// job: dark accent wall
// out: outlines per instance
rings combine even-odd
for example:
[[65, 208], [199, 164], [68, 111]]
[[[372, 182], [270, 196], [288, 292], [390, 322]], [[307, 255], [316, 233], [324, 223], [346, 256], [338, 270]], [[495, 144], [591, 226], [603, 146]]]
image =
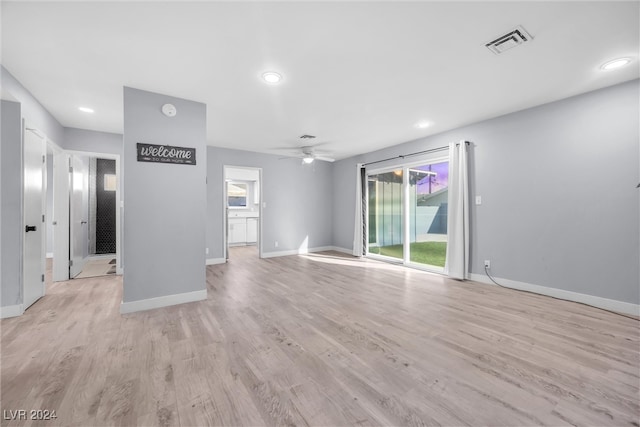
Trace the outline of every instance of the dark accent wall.
[[115, 160], [105, 159], [97, 159], [96, 166], [96, 254], [107, 254], [116, 252], [116, 191], [105, 191], [104, 186], [104, 178], [105, 174], [116, 175], [116, 169]]

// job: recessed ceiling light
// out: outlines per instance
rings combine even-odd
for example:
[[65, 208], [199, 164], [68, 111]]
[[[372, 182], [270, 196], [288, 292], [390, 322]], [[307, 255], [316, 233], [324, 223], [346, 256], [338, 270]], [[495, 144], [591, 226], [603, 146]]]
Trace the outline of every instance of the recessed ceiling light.
[[432, 125], [431, 124], [431, 123], [426, 121], [423, 121], [419, 122], [414, 125], [415, 127], [420, 129], [424, 129]]
[[601, 66], [602, 71], [603, 70], [611, 70], [619, 68], [627, 65], [631, 62], [631, 58], [619, 58], [614, 60], [607, 62]]
[[94, 113], [94, 110], [92, 108], [84, 107], [79, 107], [78, 109], [83, 112], [88, 113]]
[[273, 84], [279, 83], [282, 79], [282, 77], [279, 73], [273, 72], [266, 72], [262, 74], [262, 76], [263, 80], [268, 83]]

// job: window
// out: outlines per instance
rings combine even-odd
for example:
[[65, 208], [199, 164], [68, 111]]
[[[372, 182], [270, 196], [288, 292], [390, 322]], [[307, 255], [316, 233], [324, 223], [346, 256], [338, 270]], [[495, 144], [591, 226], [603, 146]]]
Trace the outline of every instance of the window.
[[448, 161], [443, 160], [414, 165], [403, 165], [390, 170], [368, 173], [367, 177], [368, 205], [368, 254], [375, 255], [413, 265], [419, 265], [431, 270], [442, 271], [445, 264], [447, 241]]
[[227, 182], [227, 199], [228, 207], [233, 208], [246, 208], [247, 204], [247, 184], [243, 183]]
[[104, 177], [104, 191], [116, 191], [116, 175], [114, 174], [105, 174]]

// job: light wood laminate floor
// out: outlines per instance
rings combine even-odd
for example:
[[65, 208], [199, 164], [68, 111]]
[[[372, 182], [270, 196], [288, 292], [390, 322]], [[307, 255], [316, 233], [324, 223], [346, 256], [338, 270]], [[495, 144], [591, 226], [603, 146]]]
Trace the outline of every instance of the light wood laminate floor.
[[[232, 249], [230, 263], [207, 267], [208, 300], [204, 301], [120, 316], [121, 277], [103, 277], [48, 284], [47, 295], [20, 317], [1, 320], [1, 410], [36, 409], [56, 410], [57, 420], [34, 425], [217, 425], [240, 426], [279, 425], [365, 426], [369, 425], [452, 426], [465, 425], [488, 426], [639, 426], [639, 322], [581, 305], [471, 282], [457, 282], [435, 275], [365, 259], [360, 260], [333, 252], [258, 260], [254, 247]], [[28, 425], [32, 422], [2, 420], [2, 425]]]

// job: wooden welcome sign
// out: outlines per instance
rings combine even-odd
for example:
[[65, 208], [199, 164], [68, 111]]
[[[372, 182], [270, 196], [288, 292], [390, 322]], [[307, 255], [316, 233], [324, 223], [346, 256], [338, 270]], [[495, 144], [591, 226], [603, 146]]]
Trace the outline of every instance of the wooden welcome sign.
[[196, 149], [194, 148], [170, 146], [168, 145], [158, 145], [142, 143], [137, 143], [137, 160], [143, 162], [169, 163], [191, 165], [196, 165]]

